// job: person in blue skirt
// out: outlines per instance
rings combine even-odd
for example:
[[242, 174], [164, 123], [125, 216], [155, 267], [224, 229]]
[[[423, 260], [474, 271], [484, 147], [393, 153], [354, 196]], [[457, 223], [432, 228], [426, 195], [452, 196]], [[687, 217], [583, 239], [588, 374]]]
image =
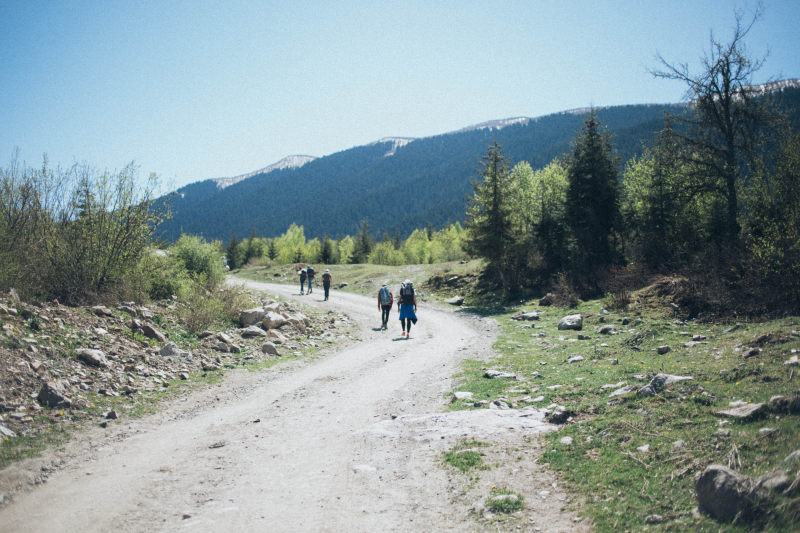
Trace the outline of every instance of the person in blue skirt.
[[403, 331], [402, 336], [406, 338], [410, 338], [410, 332], [412, 324], [416, 324], [417, 320], [416, 312], [417, 306], [417, 301], [414, 289], [411, 281], [407, 279], [402, 284], [398, 296], [398, 305], [399, 317]]

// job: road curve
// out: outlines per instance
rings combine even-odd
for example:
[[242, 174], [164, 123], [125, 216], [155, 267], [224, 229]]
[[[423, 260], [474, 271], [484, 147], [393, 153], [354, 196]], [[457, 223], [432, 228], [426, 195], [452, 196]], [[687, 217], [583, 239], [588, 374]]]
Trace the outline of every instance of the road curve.
[[421, 304], [411, 339], [402, 339], [395, 309], [387, 333], [377, 330], [380, 320], [376, 299], [332, 290], [331, 300], [322, 302], [322, 292], [300, 297], [295, 287], [246, 281], [248, 287], [318, 307], [328, 307], [345, 312], [360, 324], [362, 341], [309, 363], [257, 373], [233, 372], [221, 386], [195, 392], [156, 415], [119, 425], [112, 435], [97, 436], [42, 485], [18, 495], [0, 511], [0, 531], [194, 531], [404, 531], [470, 529], [463, 516], [453, 516], [448, 503], [447, 476], [438, 465], [440, 457], [424, 439], [385, 439], [374, 429], [394, 416], [439, 412], [460, 360], [488, 344], [489, 331], [471, 320]]

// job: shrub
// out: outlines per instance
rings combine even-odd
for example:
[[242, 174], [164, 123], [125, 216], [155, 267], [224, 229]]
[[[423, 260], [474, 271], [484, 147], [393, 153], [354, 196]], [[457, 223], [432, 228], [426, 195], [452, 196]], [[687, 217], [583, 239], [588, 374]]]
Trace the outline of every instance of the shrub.
[[220, 250], [200, 237], [188, 235], [182, 235], [172, 248], [172, 253], [180, 260], [187, 271], [196, 279], [203, 278], [208, 287], [216, 287], [224, 277], [224, 269]]

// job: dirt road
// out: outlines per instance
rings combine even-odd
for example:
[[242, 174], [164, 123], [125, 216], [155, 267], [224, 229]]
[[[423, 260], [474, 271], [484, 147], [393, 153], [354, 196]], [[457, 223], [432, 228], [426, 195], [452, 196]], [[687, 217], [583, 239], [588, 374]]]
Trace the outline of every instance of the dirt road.
[[[443, 414], [442, 410], [460, 359], [488, 356], [493, 327], [487, 322], [420, 305], [419, 322], [410, 339], [402, 339], [395, 310], [387, 333], [375, 329], [380, 319], [374, 299], [335, 291], [326, 303], [320, 293], [299, 297], [294, 287], [247, 282], [253, 288], [346, 312], [360, 324], [362, 342], [309, 363], [292, 363], [259, 373], [233, 372], [221, 385], [193, 393], [156, 415], [118, 425], [109, 430], [92, 429], [80, 442], [72, 442], [70, 454], [44, 484], [16, 494], [12, 502], [0, 510], [1, 532], [100, 531], [469, 531], [498, 526], [480, 511], [492, 484], [508, 484], [526, 497], [526, 509], [514, 520], [513, 529], [544, 531], [574, 531], [582, 528], [572, 514], [561, 510], [566, 497], [549, 474], [535, 463], [536, 435], [550, 429], [534, 411], [478, 411]], [[466, 436], [511, 446], [527, 444], [513, 452], [520, 456], [473, 479], [442, 466], [442, 453]]]

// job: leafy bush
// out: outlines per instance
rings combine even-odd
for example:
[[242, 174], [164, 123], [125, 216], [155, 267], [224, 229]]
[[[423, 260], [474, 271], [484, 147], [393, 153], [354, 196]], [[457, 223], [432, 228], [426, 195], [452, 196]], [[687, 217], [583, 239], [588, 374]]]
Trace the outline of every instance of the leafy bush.
[[143, 258], [141, 267], [146, 273], [145, 279], [147, 280], [145, 291], [151, 299], [157, 300], [170, 298], [174, 295], [180, 298], [185, 296], [189, 292], [192, 281], [188, 272], [180, 261], [173, 256], [153, 254]]
[[190, 289], [185, 296], [183, 300], [183, 304], [178, 310], [179, 321], [192, 333], [198, 333], [209, 328], [220, 320], [223, 310], [222, 302], [218, 299], [213, 297], [211, 293], [200, 283], [195, 282], [190, 285]]
[[182, 235], [172, 248], [172, 253], [180, 260], [187, 271], [196, 279], [203, 278], [209, 287], [216, 287], [224, 277], [224, 269], [220, 250], [214, 245], [197, 236], [187, 235]]

